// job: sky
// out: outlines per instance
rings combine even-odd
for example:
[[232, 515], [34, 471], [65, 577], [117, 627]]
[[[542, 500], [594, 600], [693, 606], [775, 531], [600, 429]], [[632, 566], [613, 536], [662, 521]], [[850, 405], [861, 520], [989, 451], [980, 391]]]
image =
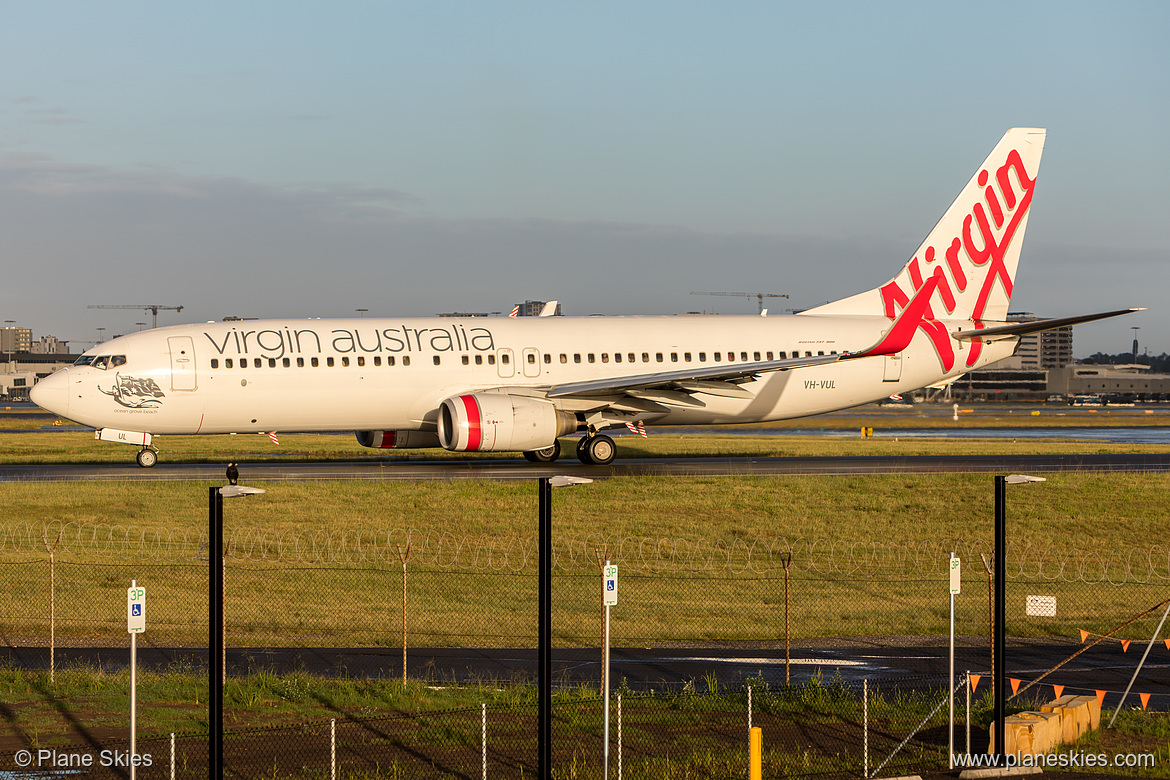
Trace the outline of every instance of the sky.
[[92, 305], [183, 305], [183, 312], [161, 311], [158, 324], [260, 317], [426, 316], [450, 311], [507, 311], [519, 301], [557, 299], [567, 314], [756, 313], [755, 298], [692, 296], [692, 291], [770, 292], [770, 310], [809, 307], [880, 285], [900, 269], [1003, 133], [1014, 126], [1046, 127], [1048, 134], [1011, 309], [1057, 317], [1145, 305], [1150, 311], [1075, 328], [1076, 356], [1128, 350], [1136, 331], [1143, 351], [1170, 352], [1170, 241], [1167, 237], [1170, 89], [1170, 5], [1164, 2], [804, 3], [593, 2], [588, 4], [431, 2], [9, 2], [0, 2], [0, 319], [89, 348], [89, 341], [139, 329], [148, 312], [87, 308]]

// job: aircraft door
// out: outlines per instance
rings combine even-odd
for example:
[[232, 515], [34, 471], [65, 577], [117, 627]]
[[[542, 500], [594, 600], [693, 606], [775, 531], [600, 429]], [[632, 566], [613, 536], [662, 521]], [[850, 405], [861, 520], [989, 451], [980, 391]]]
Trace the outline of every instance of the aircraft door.
[[171, 366], [171, 390], [176, 391], [193, 391], [197, 389], [197, 380], [193, 341], [192, 337], [186, 336], [168, 337]]
[[499, 376], [503, 378], [507, 378], [511, 377], [515, 374], [514, 357], [513, 350], [506, 348], [497, 350], [497, 365]]
[[539, 350], [532, 348], [524, 348], [522, 358], [522, 369], [524, 376], [533, 378], [539, 377], [541, 373], [540, 358]]
[[888, 382], [895, 382], [900, 381], [901, 377], [902, 363], [902, 353], [885, 356], [885, 363], [883, 381]]

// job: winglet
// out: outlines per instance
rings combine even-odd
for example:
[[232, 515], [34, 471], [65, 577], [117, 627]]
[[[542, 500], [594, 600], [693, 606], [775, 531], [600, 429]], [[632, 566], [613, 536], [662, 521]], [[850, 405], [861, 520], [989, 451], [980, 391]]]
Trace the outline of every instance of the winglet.
[[930, 298], [936, 289], [939, 280], [936, 275], [928, 277], [893, 323], [891, 327], [877, 343], [866, 349], [856, 353], [849, 353], [848, 358], [855, 358], [896, 354], [909, 346], [919, 325], [924, 321]]

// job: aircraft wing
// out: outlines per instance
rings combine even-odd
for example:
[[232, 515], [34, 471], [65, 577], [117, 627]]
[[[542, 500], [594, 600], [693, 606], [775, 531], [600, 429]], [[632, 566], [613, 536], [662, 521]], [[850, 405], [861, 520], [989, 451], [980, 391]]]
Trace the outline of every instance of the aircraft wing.
[[694, 393], [736, 397], [751, 397], [750, 393], [737, 385], [764, 373], [835, 363], [841, 361], [866, 357], [897, 354], [907, 347], [924, 316], [939, 279], [933, 276], [928, 279], [876, 343], [862, 351], [765, 361], [745, 362], [572, 382], [552, 386], [546, 391], [549, 398], [583, 397], [619, 393], [669, 405], [703, 406], [702, 402], [690, 397]]
[[960, 330], [952, 332], [952, 337], [961, 340], [972, 340], [978, 338], [989, 340], [994, 340], [1036, 333], [1082, 323], [1143, 311], [1145, 308], [1131, 308], [1123, 310], [1061, 318], [1047, 319], [993, 326], [980, 329]]

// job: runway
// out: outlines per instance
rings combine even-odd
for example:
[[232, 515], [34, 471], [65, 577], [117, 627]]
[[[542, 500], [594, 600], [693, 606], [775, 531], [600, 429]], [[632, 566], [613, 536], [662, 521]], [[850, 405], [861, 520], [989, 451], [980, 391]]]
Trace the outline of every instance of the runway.
[[[816, 677], [823, 686], [841, 685], [859, 689], [863, 680], [883, 691], [941, 690], [947, 683], [948, 650], [944, 637], [860, 637], [801, 641], [791, 649], [787, 663], [783, 643], [751, 648], [721, 646], [661, 648], [616, 647], [611, 650], [611, 673], [615, 686], [623, 682], [633, 690], [677, 691], [690, 684], [702, 689], [713, 680], [723, 687], [739, 688], [751, 678], [778, 689], [789, 679], [793, 685], [805, 685]], [[227, 648], [227, 669], [230, 676], [266, 671], [371, 679], [401, 679], [402, 647], [316, 648], [301, 647]], [[407, 675], [436, 685], [479, 683], [531, 683], [537, 678], [536, 648], [407, 648]], [[1091, 648], [1046, 678], [1025, 695], [1050, 696], [1053, 684], [1065, 686], [1069, 693], [1089, 694], [1106, 689], [1106, 706], [1115, 708], [1141, 657], [1140, 647], [1123, 654], [1115, 643]], [[1006, 676], [1027, 682], [1036, 679], [1083, 647], [1075, 642], [1056, 640], [1012, 640], [1008, 642]], [[553, 648], [553, 679], [558, 686], [572, 688], [601, 682], [600, 648]], [[1170, 709], [1170, 661], [1161, 642], [1157, 642], [1139, 677], [1135, 691], [1152, 694], [1148, 707], [1161, 711]], [[207, 669], [206, 649], [138, 647], [139, 668], [163, 671], [176, 668]], [[58, 648], [55, 663], [63, 668], [79, 664], [117, 672], [129, 664], [127, 647]], [[956, 651], [956, 674], [981, 674], [985, 678], [975, 693], [981, 696], [990, 684], [987, 638], [962, 637]], [[48, 669], [48, 648], [13, 648], [6, 649], [11, 664], [26, 669]]]
[[[666, 476], [681, 477], [749, 475], [766, 476], [906, 474], [911, 473], [971, 473], [994, 474], [1018, 472], [1040, 474], [1074, 471], [1105, 472], [1170, 472], [1170, 453], [1165, 454], [997, 455], [915, 456], [894, 457], [863, 456], [728, 458], [659, 458], [618, 461], [608, 466], [587, 466], [570, 457], [552, 465], [532, 464], [522, 460], [450, 459], [427, 461], [375, 461], [267, 462], [250, 463], [241, 469], [243, 481], [259, 483], [268, 482], [342, 480], [375, 481], [444, 481], [459, 480], [522, 481], [563, 474], [594, 479], [628, 476]], [[137, 481], [223, 481], [223, 464], [161, 464], [146, 470], [132, 463], [110, 464], [0, 465], [0, 482]]]

